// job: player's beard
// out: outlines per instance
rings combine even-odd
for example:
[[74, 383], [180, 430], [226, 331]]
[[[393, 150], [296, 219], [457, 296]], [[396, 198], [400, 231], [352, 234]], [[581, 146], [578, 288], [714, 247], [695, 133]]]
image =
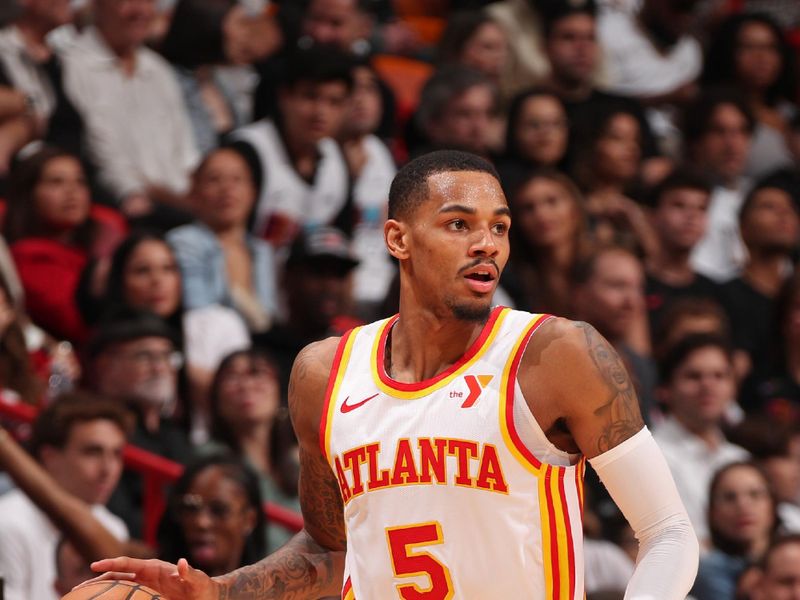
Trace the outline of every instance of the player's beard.
[[455, 318], [459, 320], [471, 323], [485, 323], [489, 318], [491, 311], [491, 303], [482, 304], [459, 302], [453, 299], [446, 299], [445, 303]]

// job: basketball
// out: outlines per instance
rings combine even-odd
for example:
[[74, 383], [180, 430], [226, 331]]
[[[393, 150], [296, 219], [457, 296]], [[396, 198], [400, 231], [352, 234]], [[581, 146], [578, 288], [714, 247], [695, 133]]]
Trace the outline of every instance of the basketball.
[[105, 580], [91, 583], [76, 589], [63, 596], [61, 600], [166, 600], [166, 597], [151, 589], [135, 582], [124, 580]]

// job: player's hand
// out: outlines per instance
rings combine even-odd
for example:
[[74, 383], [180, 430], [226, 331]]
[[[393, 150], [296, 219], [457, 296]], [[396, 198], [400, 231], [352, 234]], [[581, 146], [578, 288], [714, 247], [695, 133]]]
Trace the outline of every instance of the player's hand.
[[177, 565], [154, 559], [146, 560], [123, 557], [106, 559], [92, 563], [92, 571], [105, 573], [91, 581], [114, 579], [131, 580], [156, 590], [170, 600], [215, 600], [219, 599], [220, 585], [203, 572], [190, 566], [185, 559], [180, 559]]

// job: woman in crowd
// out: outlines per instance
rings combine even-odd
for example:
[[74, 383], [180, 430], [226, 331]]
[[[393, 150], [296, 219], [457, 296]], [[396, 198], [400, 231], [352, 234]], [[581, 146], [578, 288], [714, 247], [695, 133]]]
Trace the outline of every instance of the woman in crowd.
[[198, 221], [175, 229], [168, 234], [168, 241], [174, 249], [183, 279], [183, 302], [187, 309], [201, 308], [214, 303], [235, 309], [243, 318], [252, 332], [268, 330], [277, 309], [276, 271], [271, 247], [249, 233], [248, 221], [256, 199], [256, 187], [247, 161], [235, 150], [223, 147], [215, 150], [206, 156], [195, 172], [191, 194], [191, 204]]
[[[222, 361], [212, 385], [210, 406], [213, 439], [229, 448], [248, 462], [258, 472], [264, 499], [293, 510], [298, 510], [297, 487], [298, 467], [295, 444], [286, 416], [281, 408], [280, 388], [276, 367], [266, 355], [255, 349], [234, 352]], [[271, 551], [276, 549], [290, 537], [290, 532], [270, 526], [269, 545]]]
[[767, 477], [756, 465], [746, 462], [736, 462], [721, 468], [714, 476], [710, 486], [708, 516], [712, 547], [701, 560], [697, 578], [691, 593], [696, 600], [734, 599], [737, 580], [749, 565], [755, 563], [763, 556], [780, 525], [777, 513], [777, 503], [768, 483]]
[[569, 315], [571, 311], [570, 300], [571, 271], [587, 251], [587, 230], [580, 192], [566, 175], [551, 169], [541, 169], [533, 173], [518, 188], [511, 198], [511, 207], [515, 225], [511, 233], [512, 249], [510, 265], [503, 280], [503, 286], [512, 296], [518, 308], [530, 311]]
[[25, 291], [27, 312], [33, 321], [55, 337], [81, 343], [86, 338], [87, 330], [74, 299], [81, 273], [90, 258], [108, 255], [124, 233], [124, 225], [116, 226], [109, 220], [102, 222], [93, 216], [90, 195], [82, 165], [75, 156], [53, 147], [43, 147], [21, 161], [14, 169], [4, 227], [4, 232]]
[[186, 558], [193, 567], [201, 569], [210, 576], [218, 576], [240, 567], [255, 563], [266, 555], [266, 524], [257, 477], [240, 459], [226, 455], [209, 455], [188, 467], [171, 490], [167, 510], [159, 526], [158, 543], [160, 558], [174, 563], [180, 558]]
[[639, 122], [635, 113], [623, 104], [609, 103], [599, 109], [593, 122], [584, 124], [585, 131], [576, 132], [576, 139], [573, 172], [586, 197], [586, 206], [592, 235], [600, 244], [618, 244], [647, 255], [656, 251], [657, 241], [643, 209], [632, 198], [639, 183], [641, 167], [641, 135]]
[[246, 326], [237, 313], [231, 309], [217, 305], [209, 305], [199, 309], [185, 310], [182, 303], [182, 278], [174, 252], [161, 233], [137, 230], [119, 245], [108, 266], [98, 262], [84, 277], [81, 293], [82, 309], [87, 318], [92, 315], [97, 319], [105, 312], [123, 306], [147, 310], [167, 321], [180, 336], [186, 362], [186, 381], [193, 408], [189, 416], [194, 442], [207, 440], [208, 417], [207, 398], [213, 375], [223, 357], [234, 350], [248, 347], [250, 342]]
[[798, 112], [796, 104], [797, 90], [793, 52], [778, 24], [767, 14], [747, 12], [731, 15], [721, 25], [708, 50], [702, 80], [708, 84], [724, 84], [734, 86], [745, 93], [756, 120], [745, 173], [752, 178], [760, 177], [776, 169], [793, 165], [788, 136], [791, 122]]
[[482, 72], [499, 85], [501, 77], [505, 71], [510, 55], [506, 34], [502, 27], [483, 11], [458, 11], [448, 18], [446, 27], [440, 39], [438, 50], [438, 65], [462, 64]]
[[568, 150], [569, 133], [569, 123], [565, 107], [560, 98], [551, 92], [538, 88], [533, 88], [515, 96], [510, 106], [506, 131], [505, 152], [497, 165], [505, 189], [514, 189], [536, 167], [561, 168]]

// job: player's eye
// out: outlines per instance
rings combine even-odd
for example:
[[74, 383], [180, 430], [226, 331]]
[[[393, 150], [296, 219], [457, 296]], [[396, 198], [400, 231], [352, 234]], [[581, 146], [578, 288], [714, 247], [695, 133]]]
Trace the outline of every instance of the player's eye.
[[466, 229], [466, 222], [462, 219], [456, 219], [447, 223], [447, 227], [452, 231], [461, 231]]
[[494, 233], [498, 235], [504, 235], [508, 230], [508, 225], [505, 223], [496, 223], [492, 228]]

